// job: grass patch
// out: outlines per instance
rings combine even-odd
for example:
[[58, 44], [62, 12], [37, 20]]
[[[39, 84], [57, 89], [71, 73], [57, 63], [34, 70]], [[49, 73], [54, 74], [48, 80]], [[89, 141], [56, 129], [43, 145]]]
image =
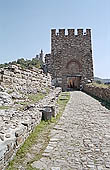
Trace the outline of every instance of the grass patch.
[[30, 104], [34, 104], [41, 100], [42, 99], [48, 94], [46, 93], [47, 94], [40, 93], [36, 93], [38, 94], [32, 94], [28, 95], [29, 102], [28, 100], [28, 102], [26, 101], [22, 102], [18, 102], [16, 103], [21, 105], [21, 107], [17, 108], [22, 111], [23, 109], [24, 111], [24, 108]]
[[11, 107], [9, 106], [0, 106], [0, 110], [10, 109], [9, 108]]
[[9, 165], [8, 170], [17, 170], [16, 166], [13, 166], [19, 164], [24, 161], [26, 153], [29, 152], [30, 148], [35, 142], [37, 139], [38, 136], [40, 136], [38, 135], [42, 133], [43, 129], [47, 128], [46, 127], [49, 123], [50, 122], [41, 121], [41, 123], [37, 126], [35, 128], [31, 134], [29, 136], [21, 147], [17, 152], [16, 155], [13, 160], [9, 162]]
[[24, 102], [26, 101], [22, 102], [18, 102], [18, 104], [23, 105], [23, 106], [29, 104], [29, 102]]
[[45, 94], [41, 93], [36, 93], [38, 94], [34, 94], [28, 95], [29, 100], [33, 103], [35, 103], [44, 98], [42, 97], [45, 97]]
[[[52, 117], [51, 122], [56, 123], [57, 123], [57, 122], [60, 118], [62, 114], [65, 109], [66, 105], [68, 102], [70, 98], [70, 93], [68, 92], [62, 92], [58, 99], [57, 103], [59, 106], [59, 113], [55, 116], [57, 117]], [[64, 100], [62, 100], [62, 97], [65, 96]]]
[[[42, 156], [42, 154], [48, 144], [49, 140], [49, 135], [50, 131], [58, 121], [62, 114], [64, 110], [66, 105], [70, 98], [70, 96], [69, 92], [63, 92], [59, 97], [57, 102], [59, 106], [59, 112], [56, 117], [54, 117], [50, 120], [52, 121], [41, 121], [41, 123], [35, 127], [35, 128], [31, 134], [29, 136], [21, 147], [17, 152], [16, 155], [12, 161], [11, 160], [7, 169], [8, 170], [18, 170], [19, 165], [23, 165], [23, 162], [26, 161], [26, 154], [29, 153], [31, 154], [32, 146], [36, 144], [43, 135], [44, 141], [44, 142], [41, 149], [38, 153], [34, 155], [34, 159], [33, 157], [29, 162], [28, 161], [25, 168], [28, 170], [34, 170], [37, 168], [32, 168], [31, 164], [35, 161], [39, 160]], [[65, 96], [65, 100], [62, 100], [62, 96]]]

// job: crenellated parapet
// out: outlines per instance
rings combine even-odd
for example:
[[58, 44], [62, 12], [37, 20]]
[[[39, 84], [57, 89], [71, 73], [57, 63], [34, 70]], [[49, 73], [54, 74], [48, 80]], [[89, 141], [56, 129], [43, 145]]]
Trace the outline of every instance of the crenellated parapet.
[[67, 30], [67, 34], [65, 33], [66, 31], [65, 29], [60, 29], [59, 28], [58, 33], [56, 29], [51, 29], [51, 35], [54, 36], [83, 36], [81, 35], [86, 36], [90, 36], [91, 34], [91, 29], [86, 29], [85, 33], [84, 30], [85, 29], [77, 29], [75, 33], [75, 29], [69, 29]]

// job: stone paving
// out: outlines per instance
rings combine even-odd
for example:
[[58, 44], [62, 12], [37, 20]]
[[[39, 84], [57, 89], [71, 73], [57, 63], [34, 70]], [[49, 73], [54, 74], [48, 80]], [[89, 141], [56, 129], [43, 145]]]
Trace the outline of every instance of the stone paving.
[[75, 92], [71, 92], [71, 96], [70, 100], [67, 105], [63, 114], [59, 121], [51, 131], [50, 136], [50, 140], [48, 145], [43, 154], [41, 159], [38, 161], [33, 162], [32, 166], [33, 168], [37, 168], [41, 170], [45, 169], [46, 170], [106, 170], [110, 169], [110, 110], [108, 110], [98, 101], [84, 93], [79, 91], [73, 91]]

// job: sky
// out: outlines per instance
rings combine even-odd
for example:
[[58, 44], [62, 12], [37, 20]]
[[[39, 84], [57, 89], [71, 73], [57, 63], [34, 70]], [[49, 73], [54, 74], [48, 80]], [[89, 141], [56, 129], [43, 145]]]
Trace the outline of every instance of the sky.
[[82, 29], [91, 28], [92, 30], [92, 44], [93, 52], [94, 70], [95, 74], [93, 75], [103, 78], [110, 78], [110, 0], [0, 0], [0, 63], [3, 63], [11, 61], [16, 60], [20, 58], [30, 59], [40, 52], [41, 48], [46, 53], [50, 53], [51, 49], [50, 48], [50, 30], [53, 28], [59, 29], [62, 28], [68, 29], [69, 28], [84, 28]]

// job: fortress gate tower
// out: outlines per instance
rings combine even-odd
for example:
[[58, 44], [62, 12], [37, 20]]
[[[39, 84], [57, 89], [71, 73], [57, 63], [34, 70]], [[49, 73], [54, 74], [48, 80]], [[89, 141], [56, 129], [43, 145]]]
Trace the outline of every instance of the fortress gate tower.
[[75, 89], [79, 89], [80, 84], [87, 83], [89, 79], [90, 82], [93, 78], [93, 67], [92, 52], [91, 35], [91, 31], [90, 29], [86, 29], [86, 31], [84, 34], [83, 29], [77, 29], [77, 34], [75, 34], [75, 30], [73, 29], [68, 29], [68, 33], [66, 36], [65, 31], [65, 29], [59, 29], [59, 31], [60, 32], [56, 33], [56, 29], [52, 29], [51, 32], [51, 54], [47, 54], [46, 57], [46, 58], [48, 69], [52, 76], [52, 80], [54, 84], [54, 85], [62, 87], [63, 90], [67, 90], [69, 88]]

